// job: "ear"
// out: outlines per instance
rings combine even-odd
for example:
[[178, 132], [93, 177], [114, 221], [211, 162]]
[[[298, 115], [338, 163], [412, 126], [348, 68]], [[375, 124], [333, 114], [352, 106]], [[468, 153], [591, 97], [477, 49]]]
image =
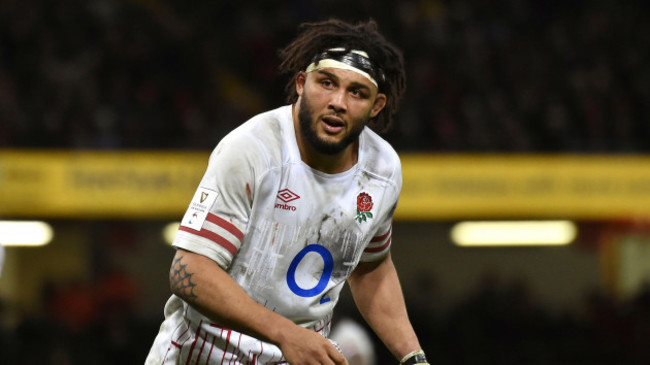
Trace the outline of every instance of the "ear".
[[295, 82], [296, 91], [298, 95], [298, 96], [302, 96], [303, 91], [306, 80], [306, 75], [305, 73], [301, 71], [296, 75]]
[[386, 95], [382, 93], [378, 93], [375, 99], [375, 101], [370, 114], [370, 118], [372, 118], [376, 117], [385, 106], [386, 105], [387, 99]]

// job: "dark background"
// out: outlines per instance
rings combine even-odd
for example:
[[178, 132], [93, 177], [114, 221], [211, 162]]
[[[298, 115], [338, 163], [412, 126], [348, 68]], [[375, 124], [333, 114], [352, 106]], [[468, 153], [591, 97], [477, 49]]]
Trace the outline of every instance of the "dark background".
[[[351, 21], [374, 18], [387, 38], [404, 50], [409, 85], [394, 129], [385, 136], [399, 152], [456, 153], [646, 154], [650, 148], [650, 21], [650, 2], [642, 0], [618, 1], [547, 0], [451, 1], [421, 0], [238, 2], [214, 1], [0, 0], [0, 149], [211, 150], [226, 133], [256, 113], [283, 105], [286, 76], [277, 74], [277, 51], [295, 36], [298, 23], [337, 17]], [[599, 255], [593, 248], [598, 238], [582, 237], [577, 248], [552, 249], [553, 255], [579, 255], [590, 263], [564, 265], [589, 270], [575, 271], [577, 293], [553, 295], [534, 283], [571, 280], [561, 275], [522, 277], [500, 255], [479, 269], [480, 257], [495, 256], [494, 251], [474, 251], [472, 260], [450, 245], [444, 233], [451, 222], [396, 222], [396, 237], [410, 241], [395, 253], [397, 266], [407, 272], [406, 294], [414, 324], [430, 358], [437, 364], [650, 364], [650, 293], [644, 287], [622, 301], [600, 286]], [[47, 281], [25, 278], [25, 285], [44, 282], [28, 309], [3, 300], [0, 363], [7, 364], [142, 364], [160, 323], [166, 292], [166, 273], [173, 251], [159, 242], [159, 221], [54, 220], [53, 225], [64, 233], [58, 244], [66, 242], [79, 257], [62, 262], [76, 262], [84, 276], [51, 274], [40, 268]], [[556, 262], [559, 258], [537, 249], [506, 251], [524, 272], [529, 262]], [[23, 266], [38, 268], [55, 256], [13, 251]], [[346, 297], [341, 304], [341, 314], [360, 319]], [[396, 363], [377, 342], [379, 365]], [[421, 271], [409, 272], [410, 259], [419, 255]], [[418, 250], [422, 242], [438, 247], [423, 257]], [[450, 277], [454, 271], [468, 275], [464, 279]], [[563, 295], [574, 301], [562, 307]]]

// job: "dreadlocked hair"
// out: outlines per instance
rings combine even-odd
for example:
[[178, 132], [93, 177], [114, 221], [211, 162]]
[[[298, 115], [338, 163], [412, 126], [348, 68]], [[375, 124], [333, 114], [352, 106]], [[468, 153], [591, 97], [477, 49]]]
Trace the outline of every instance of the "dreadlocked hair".
[[365, 51], [373, 63], [383, 70], [385, 81], [379, 83], [379, 91], [387, 96], [386, 106], [377, 116], [370, 121], [372, 127], [381, 132], [387, 131], [392, 125], [394, 116], [398, 110], [401, 97], [406, 87], [406, 77], [402, 52], [385, 39], [378, 31], [377, 23], [373, 19], [356, 24], [350, 24], [334, 18], [326, 21], [301, 24], [298, 29], [299, 35], [287, 46], [279, 51], [281, 62], [279, 66], [280, 72], [292, 75], [285, 88], [288, 103], [292, 104], [297, 101], [298, 95], [295, 89], [295, 77], [300, 71], [304, 71], [315, 56], [329, 49], [341, 47], [350, 50], [356, 49]]

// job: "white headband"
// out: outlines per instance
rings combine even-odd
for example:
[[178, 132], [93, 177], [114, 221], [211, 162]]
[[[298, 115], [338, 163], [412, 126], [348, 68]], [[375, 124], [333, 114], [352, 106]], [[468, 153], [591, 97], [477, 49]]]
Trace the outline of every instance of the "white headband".
[[357, 66], [365, 66], [366, 69], [373, 69], [373, 65], [370, 61], [367, 53], [359, 50], [352, 50], [337, 57], [332, 56], [329, 52], [337, 52], [339, 53], [347, 51], [343, 48], [332, 48], [322, 54], [323, 58], [312, 62], [307, 68], [305, 72], [309, 73], [316, 70], [324, 68], [334, 68], [352, 71], [357, 73], [365, 77], [374, 85], [378, 88], [379, 87], [377, 81], [367, 72]]

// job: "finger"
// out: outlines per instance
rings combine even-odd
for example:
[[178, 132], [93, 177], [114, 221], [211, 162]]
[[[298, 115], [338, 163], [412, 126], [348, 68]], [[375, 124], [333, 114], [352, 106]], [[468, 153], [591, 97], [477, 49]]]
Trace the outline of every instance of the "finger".
[[344, 356], [340, 347], [336, 342], [331, 339], [328, 339], [329, 343], [330, 341], [331, 346], [335, 351], [328, 350], [328, 352], [331, 357], [334, 361], [336, 365], [347, 365], [347, 361]]
[[341, 362], [337, 362], [336, 365], [349, 365], [348, 361], [346, 361], [348, 360], [344, 358], [346, 357], [342, 357], [342, 361]]
[[348, 365], [348, 363], [346, 359], [343, 354], [337, 351], [330, 353], [330, 356], [331, 358], [334, 362], [334, 364], [339, 365]]

